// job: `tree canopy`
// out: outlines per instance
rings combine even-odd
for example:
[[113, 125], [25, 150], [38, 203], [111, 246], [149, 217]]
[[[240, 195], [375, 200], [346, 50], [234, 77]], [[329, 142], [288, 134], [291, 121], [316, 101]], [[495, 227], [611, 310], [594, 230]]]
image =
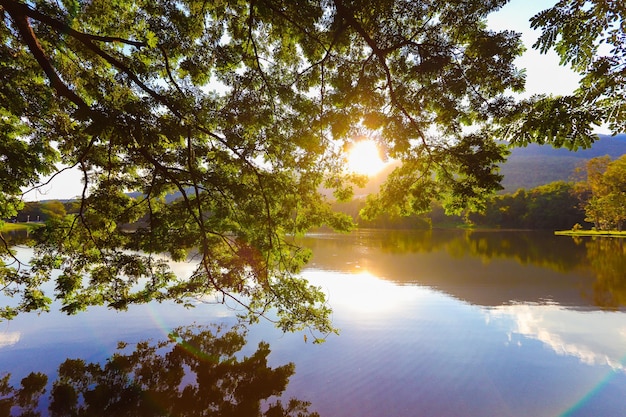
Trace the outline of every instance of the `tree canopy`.
[[[350, 199], [352, 186], [362, 180], [345, 169], [343, 149], [363, 137], [374, 138], [390, 157], [402, 162], [370, 203], [369, 216], [393, 210], [403, 215], [426, 210], [433, 199], [443, 200], [450, 212], [480, 206], [485, 196], [499, 187], [498, 165], [507, 155], [502, 139], [519, 145], [532, 141], [574, 148], [591, 144], [591, 125], [621, 119], [594, 105], [606, 98], [613, 108], [623, 109], [623, 96], [613, 92], [623, 88], [624, 48], [615, 40], [623, 36], [624, 8], [615, 2], [595, 1], [568, 20], [559, 19], [561, 7], [576, 9], [581, 2], [564, 0], [532, 21], [545, 32], [538, 45], [543, 50], [553, 47], [583, 75], [582, 87], [593, 76], [607, 82], [594, 101], [572, 103], [576, 98], [537, 97], [518, 102], [512, 94], [524, 90], [524, 73], [513, 64], [524, 49], [517, 32], [489, 30], [485, 18], [508, 2], [504, 0], [466, 1], [252, 0], [210, 1], [0, 0], [0, 218], [10, 218], [19, 208], [24, 187], [36, 187], [45, 175], [57, 173], [57, 164], [81, 169], [84, 188], [76, 215], [54, 216], [40, 233], [36, 256], [30, 266], [3, 263], [0, 273], [4, 291], [22, 300], [2, 315], [47, 308], [52, 300], [40, 288], [58, 268], [54, 295], [69, 314], [96, 303], [123, 309], [128, 303], [172, 299], [184, 302], [191, 296], [209, 294], [244, 305], [253, 320], [273, 309], [278, 325], [287, 331], [309, 326], [324, 334], [331, 330], [323, 294], [296, 275], [309, 255], [291, 242], [291, 238], [321, 224], [347, 231], [351, 220], [334, 212], [319, 187], [331, 188], [338, 199]], [[193, 257], [199, 266], [191, 276], [178, 277], [153, 254], [166, 252], [176, 261]], [[578, 55], [595, 57], [595, 45], [607, 32], [614, 47], [612, 60], [577, 59]], [[573, 23], [598, 22], [598, 30], [584, 35]], [[607, 8], [611, 19], [600, 21], [597, 14]], [[165, 197], [175, 193], [179, 198], [167, 204]], [[576, 43], [579, 36], [588, 36], [589, 43]], [[7, 244], [1, 252], [11, 262]], [[604, 73], [592, 70], [606, 62]]]

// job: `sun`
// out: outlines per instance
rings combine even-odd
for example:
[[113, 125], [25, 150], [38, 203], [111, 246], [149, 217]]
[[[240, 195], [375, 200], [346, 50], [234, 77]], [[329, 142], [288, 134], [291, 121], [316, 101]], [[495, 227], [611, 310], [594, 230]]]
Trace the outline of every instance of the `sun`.
[[374, 141], [365, 139], [354, 143], [348, 151], [347, 161], [348, 165], [348, 171], [364, 175], [374, 175], [380, 171], [387, 164], [381, 159], [379, 149]]

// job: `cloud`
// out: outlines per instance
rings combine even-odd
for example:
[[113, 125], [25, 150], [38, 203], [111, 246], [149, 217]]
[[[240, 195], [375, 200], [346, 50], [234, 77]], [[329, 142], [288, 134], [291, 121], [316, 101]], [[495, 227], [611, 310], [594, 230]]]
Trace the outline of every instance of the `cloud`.
[[550, 348], [558, 355], [575, 357], [583, 363], [591, 365], [607, 365], [618, 371], [626, 373], [626, 366], [622, 361], [626, 353], [626, 314], [618, 312], [590, 311], [571, 310], [557, 305], [550, 305], [521, 304], [496, 307], [485, 311], [487, 323], [510, 318], [513, 324], [510, 330], [512, 334], [518, 334], [527, 338], [540, 341]]
[[0, 333], [0, 348], [13, 345], [19, 342], [21, 336], [21, 332], [7, 332], [5, 333]]

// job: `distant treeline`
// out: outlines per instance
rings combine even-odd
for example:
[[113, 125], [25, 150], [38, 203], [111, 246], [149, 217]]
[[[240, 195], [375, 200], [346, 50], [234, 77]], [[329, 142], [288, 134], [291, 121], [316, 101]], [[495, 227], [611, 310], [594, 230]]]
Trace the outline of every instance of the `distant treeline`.
[[[488, 200], [484, 213], [468, 213], [463, 216], [447, 216], [440, 203], [434, 202], [430, 213], [405, 217], [382, 216], [372, 221], [366, 221], [359, 216], [359, 212], [364, 206], [364, 199], [358, 199], [348, 202], [336, 204], [334, 209], [349, 214], [360, 228], [410, 229], [429, 229], [433, 227], [446, 227], [464, 225], [471, 225], [480, 227], [518, 229], [570, 229], [577, 223], [587, 228], [592, 225], [585, 222], [585, 212], [575, 192], [575, 184], [558, 181], [528, 190], [521, 189], [512, 194], [497, 195]], [[44, 222], [54, 216], [58, 217], [79, 212], [78, 202], [63, 202], [52, 200], [41, 202], [26, 202], [23, 209], [9, 222]]]
[[62, 217], [67, 214], [78, 213], [79, 209], [79, 203], [75, 201], [69, 201], [63, 202], [56, 200], [47, 200], [40, 202], [25, 202], [23, 208], [18, 213], [16, 217], [10, 219], [6, 219], [6, 221], [11, 222], [23, 223], [32, 222], [44, 222], [48, 220], [52, 217]]
[[421, 215], [412, 215], [407, 217], [395, 218], [384, 216], [373, 221], [366, 221], [359, 216], [359, 211], [364, 205], [364, 200], [356, 200], [346, 203], [337, 203], [336, 209], [351, 215], [359, 227], [370, 228], [405, 229], [428, 229], [432, 227], [445, 227], [466, 225], [480, 227], [511, 229], [570, 229], [577, 224], [587, 228], [592, 226], [585, 221], [585, 211], [582, 206], [574, 184], [562, 181], [557, 181], [552, 183], [527, 190], [519, 189], [515, 193], [492, 196], [487, 202], [484, 212], [480, 213], [467, 213], [462, 216], [452, 216], [446, 215], [440, 203], [433, 202], [431, 212]]
[[521, 189], [512, 194], [497, 195], [490, 199], [483, 213], [469, 213], [466, 218], [469, 223], [480, 226], [519, 229], [552, 229], [557, 230], [570, 229], [578, 224], [586, 228], [592, 226], [585, 221], [586, 216], [574, 184], [561, 181], [557, 181], [545, 185], [533, 188], [529, 190]]

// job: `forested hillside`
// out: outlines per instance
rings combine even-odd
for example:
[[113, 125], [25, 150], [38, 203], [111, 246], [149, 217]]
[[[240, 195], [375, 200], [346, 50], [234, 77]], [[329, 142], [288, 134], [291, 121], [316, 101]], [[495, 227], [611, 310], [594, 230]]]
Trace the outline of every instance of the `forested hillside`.
[[617, 158], [626, 153], [626, 133], [614, 136], [601, 135], [599, 140], [595, 142], [591, 148], [573, 152], [566, 149], [556, 149], [548, 145], [531, 144], [526, 147], [513, 149], [506, 163], [501, 165], [501, 172], [504, 176], [502, 183], [505, 193], [511, 193], [521, 188], [529, 189], [556, 181], [569, 181], [576, 168], [582, 166], [586, 160], [599, 156], [609, 155], [613, 159]]

